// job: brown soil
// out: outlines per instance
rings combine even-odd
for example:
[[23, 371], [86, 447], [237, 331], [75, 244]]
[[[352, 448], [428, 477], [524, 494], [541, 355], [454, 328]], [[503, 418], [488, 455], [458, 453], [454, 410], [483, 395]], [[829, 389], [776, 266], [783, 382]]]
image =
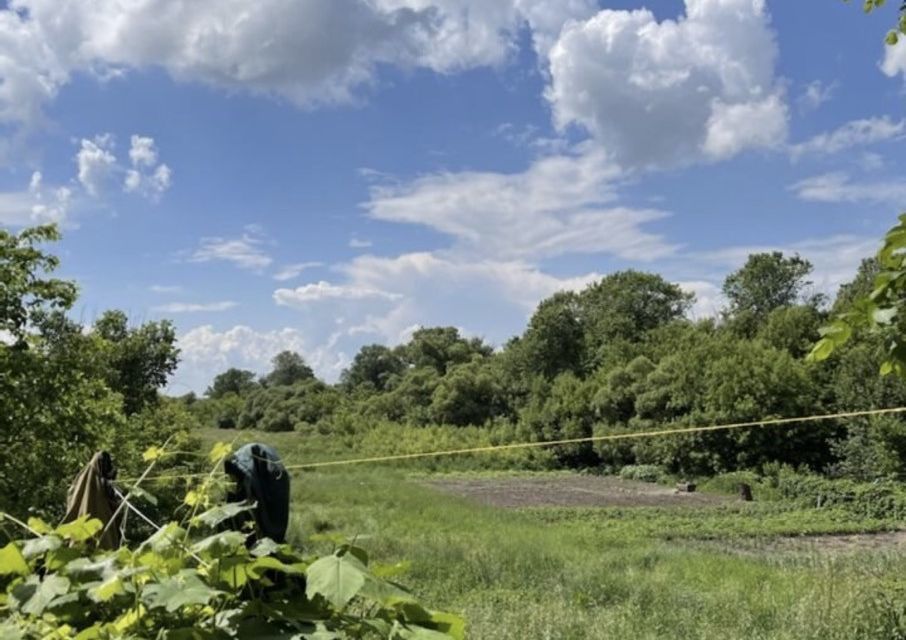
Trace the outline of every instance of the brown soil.
[[710, 494], [678, 492], [674, 489], [660, 485], [621, 479], [610, 476], [577, 475], [493, 477], [431, 479], [425, 484], [441, 491], [461, 496], [487, 505], [505, 508], [544, 507], [631, 507], [654, 506], [703, 506], [731, 502], [733, 498]]

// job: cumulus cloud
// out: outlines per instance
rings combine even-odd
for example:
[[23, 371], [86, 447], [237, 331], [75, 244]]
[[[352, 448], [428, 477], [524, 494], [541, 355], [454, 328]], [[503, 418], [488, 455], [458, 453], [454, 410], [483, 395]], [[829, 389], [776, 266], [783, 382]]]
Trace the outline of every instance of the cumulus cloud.
[[490, 2], [483, 0], [262, 0], [253, 6], [242, 0], [177, 0], [162, 7], [156, 3], [86, 0], [61, 5], [55, 0], [13, 0], [0, 16], [0, 79], [0, 121], [29, 122], [38, 118], [42, 108], [76, 72], [86, 71], [102, 77], [120, 75], [131, 69], [161, 67], [177, 80], [194, 81], [228, 89], [276, 96], [300, 106], [353, 101], [377, 81], [378, 67], [424, 68], [443, 73], [504, 63], [513, 55], [521, 27], [528, 23], [536, 46], [543, 52], [550, 46], [566, 19], [585, 17], [595, 10], [593, 0], [505, 0]]
[[371, 217], [382, 220], [424, 225], [454, 237], [457, 251], [505, 259], [537, 259], [569, 253], [606, 253], [630, 259], [649, 260], [669, 254], [675, 249], [660, 236], [644, 230], [642, 226], [668, 216], [665, 212], [648, 209], [637, 210], [613, 205], [615, 184], [622, 172], [600, 151], [585, 151], [578, 154], [543, 157], [533, 162], [527, 170], [518, 173], [468, 172], [430, 174], [408, 182], [372, 186], [369, 199], [363, 206]]
[[123, 191], [140, 193], [155, 200], [171, 187], [172, 171], [166, 163], [158, 163], [158, 152], [154, 138], [145, 136], [131, 135], [129, 155], [131, 168], [127, 170], [123, 185]]
[[559, 128], [574, 124], [584, 127], [625, 167], [660, 167], [727, 158], [746, 149], [778, 147], [786, 139], [788, 111], [783, 92], [774, 75], [777, 48], [764, 0], [685, 0], [685, 15], [676, 20], [657, 21], [653, 13], [646, 9], [631, 11], [604, 10], [587, 20], [567, 23], [549, 54], [551, 83], [546, 93]]
[[790, 146], [790, 154], [793, 159], [797, 159], [805, 155], [817, 155], [821, 156], [835, 154], [850, 148], [867, 145], [902, 137], [906, 128], [906, 120], [894, 121], [888, 116], [884, 116], [850, 121], [833, 131], [820, 134], [805, 142]]
[[89, 195], [98, 196], [117, 168], [117, 161], [113, 152], [114, 146], [113, 137], [109, 134], [100, 134], [91, 139], [81, 139], [79, 150], [76, 155], [76, 161], [78, 169], [78, 180]]
[[258, 235], [247, 233], [238, 238], [210, 237], [202, 238], [199, 246], [188, 258], [189, 262], [203, 263], [217, 261], [224, 261], [232, 263], [239, 268], [260, 271], [271, 265], [273, 260], [262, 248], [263, 240]]
[[363, 248], [370, 248], [374, 243], [370, 240], [354, 237], [350, 239], [348, 244], [350, 248], [358, 249]]
[[886, 204], [899, 207], [906, 205], [906, 183], [899, 180], [879, 180], [854, 182], [847, 173], [840, 172], [832, 172], [807, 178], [791, 185], [790, 189], [802, 200], [817, 202], [840, 203], [863, 203]]

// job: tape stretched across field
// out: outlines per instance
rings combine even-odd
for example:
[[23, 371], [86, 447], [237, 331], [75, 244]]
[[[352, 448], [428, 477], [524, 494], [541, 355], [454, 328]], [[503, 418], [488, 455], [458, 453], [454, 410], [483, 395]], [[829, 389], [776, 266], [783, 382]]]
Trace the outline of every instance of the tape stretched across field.
[[[542, 448], [574, 444], [608, 441], [641, 439], [672, 435], [679, 435], [749, 428], [764, 428], [784, 425], [801, 424], [838, 419], [906, 413], [906, 407], [891, 408], [823, 414], [791, 418], [781, 418], [713, 425], [613, 434], [547, 441], [527, 442], [456, 449], [365, 457], [284, 465], [288, 471], [340, 466], [419, 459], [534, 448]], [[208, 476], [210, 473], [149, 476], [143, 480], [165, 480]]]

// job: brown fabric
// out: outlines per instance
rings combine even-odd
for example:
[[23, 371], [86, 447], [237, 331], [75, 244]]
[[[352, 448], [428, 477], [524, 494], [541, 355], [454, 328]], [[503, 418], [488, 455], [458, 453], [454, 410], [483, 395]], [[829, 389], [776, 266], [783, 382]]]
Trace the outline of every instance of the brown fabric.
[[63, 519], [64, 523], [71, 522], [86, 514], [101, 521], [107, 527], [99, 540], [99, 547], [107, 549], [119, 548], [120, 543], [120, 525], [123, 514], [117, 515], [117, 522], [107, 526], [116, 511], [118, 503], [110, 483], [116, 476], [109, 454], [98, 451], [80, 472], [69, 489], [66, 514]]

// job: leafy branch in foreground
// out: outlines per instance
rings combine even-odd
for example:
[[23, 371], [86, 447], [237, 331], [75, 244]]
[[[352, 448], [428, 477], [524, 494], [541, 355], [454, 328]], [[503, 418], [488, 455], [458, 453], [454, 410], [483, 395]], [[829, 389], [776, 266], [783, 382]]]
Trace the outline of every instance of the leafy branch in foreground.
[[385, 638], [391, 640], [453, 640], [464, 638], [464, 622], [455, 615], [428, 610], [408, 591], [390, 579], [394, 571], [370, 566], [366, 551], [351, 544], [340, 545], [333, 554], [319, 558], [305, 556], [291, 546], [264, 538], [250, 546], [248, 533], [224, 528], [238, 512], [254, 506], [217, 505], [180, 523], [170, 522], [139, 544], [108, 552], [97, 552], [94, 539], [104, 525], [98, 520], [86, 517], [55, 528], [33, 517], [26, 524], [1, 516], [28, 531], [31, 537], [10, 542], [0, 550], [0, 637], [9, 640], [55, 639], [100, 640], [139, 638], [208, 640], [258, 638], [294, 640], [315, 640]]
[[900, 215], [898, 224], [887, 232], [883, 245], [877, 255], [879, 271], [875, 277], [871, 294], [854, 301], [848, 310], [838, 314], [831, 322], [820, 330], [821, 337], [808, 356], [811, 361], [824, 361], [850, 340], [854, 333], [865, 330], [882, 333], [885, 347], [885, 356], [880, 369], [883, 375], [894, 373], [901, 377], [906, 377], [906, 343], [902, 323], [906, 318], [906, 213]]
[[[886, 44], [893, 46], [897, 44], [901, 36], [906, 35], [906, 2], [903, 2], [900, 7], [900, 16], [896, 28], [890, 30], [885, 39]], [[863, 0], [862, 5], [865, 13], [871, 13], [876, 10], [881, 8], [886, 4], [886, 0]], [[843, 0], [848, 2], [851, 0]]]

